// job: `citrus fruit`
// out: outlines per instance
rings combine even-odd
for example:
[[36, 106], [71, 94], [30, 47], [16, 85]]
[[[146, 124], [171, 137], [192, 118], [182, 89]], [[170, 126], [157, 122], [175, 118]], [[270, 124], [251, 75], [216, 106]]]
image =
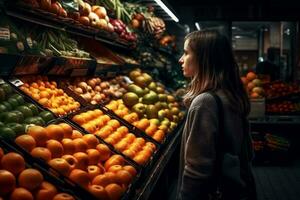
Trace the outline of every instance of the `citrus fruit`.
[[22, 171], [19, 175], [18, 180], [19, 186], [23, 187], [31, 191], [39, 187], [43, 181], [43, 176], [39, 171], [35, 169], [30, 168]]
[[0, 196], [3, 196], [13, 191], [16, 185], [16, 180], [14, 175], [10, 172], [6, 170], [0, 170]]
[[1, 164], [2, 168], [7, 170], [14, 174], [14, 175], [18, 175], [19, 173], [25, 169], [25, 162], [23, 157], [19, 154], [13, 152], [9, 152], [3, 156], [1, 160]]
[[27, 134], [26, 134], [18, 136], [15, 140], [15, 143], [24, 149], [29, 152], [31, 152], [32, 149], [36, 147], [36, 143], [33, 137]]
[[10, 200], [21, 200], [19, 199], [26, 200], [32, 200], [34, 199], [32, 193], [26, 189], [24, 188], [23, 188], [19, 187], [21, 188], [17, 188], [11, 193], [10, 198]]
[[33, 157], [42, 159], [43, 160], [47, 162], [50, 160], [51, 160], [52, 156], [50, 150], [44, 147], [35, 147], [35, 149], [34, 147], [30, 153]]

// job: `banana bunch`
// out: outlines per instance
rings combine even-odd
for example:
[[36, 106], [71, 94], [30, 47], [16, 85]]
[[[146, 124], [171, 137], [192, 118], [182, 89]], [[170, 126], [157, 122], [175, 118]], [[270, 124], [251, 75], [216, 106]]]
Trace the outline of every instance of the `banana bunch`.
[[82, 58], [89, 58], [89, 53], [86, 52], [79, 49], [77, 41], [74, 40], [69, 38], [65, 33], [49, 31], [47, 31], [42, 33], [38, 35], [39, 40], [39, 44], [44, 51], [43, 52], [43, 53], [49, 56], [53, 55], [58, 56], [79, 57]]
[[126, 23], [127, 25], [130, 22], [131, 18], [131, 14], [129, 14], [129, 13], [125, 7], [120, 1], [121, 0], [101, 0], [100, 4], [102, 3], [105, 7], [115, 13], [115, 17], [118, 19], [120, 19]]
[[156, 17], [147, 17], [149, 18], [145, 18], [145, 20], [143, 22], [143, 26], [144, 30], [151, 34], [152, 35], [157, 39], [161, 38], [161, 37], [166, 29], [164, 21], [160, 18]]

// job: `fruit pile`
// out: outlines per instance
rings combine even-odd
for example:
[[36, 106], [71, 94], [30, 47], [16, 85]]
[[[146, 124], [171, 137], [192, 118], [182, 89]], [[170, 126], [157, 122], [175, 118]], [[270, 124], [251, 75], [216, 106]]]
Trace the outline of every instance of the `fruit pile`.
[[266, 106], [266, 111], [269, 113], [287, 113], [285, 114], [299, 112], [300, 110], [300, 103], [296, 103], [289, 101], [282, 101], [284, 102], [271, 103], [267, 103]]
[[297, 94], [300, 92], [300, 88], [298, 85], [294, 84], [292, 84], [284, 83], [280, 81], [276, 81], [269, 84], [266, 84], [264, 87], [267, 99], [283, 97], [288, 95]]
[[48, 81], [48, 79], [45, 75], [44, 77], [39, 76], [33, 77], [35, 76], [27, 76], [29, 77], [24, 77], [21, 79], [24, 84], [19, 88], [26, 94], [30, 96], [40, 104], [44, 107], [49, 109], [54, 113], [59, 116], [62, 116], [68, 114], [77, 110], [80, 108], [80, 103], [76, 101], [71, 97], [66, 94], [62, 89], [58, 89], [57, 87], [57, 83], [54, 81]]
[[[33, 157], [42, 159], [59, 172], [87, 190], [99, 199], [119, 199], [132, 181], [136, 174], [137, 173], [134, 167], [127, 165], [123, 157], [119, 155], [113, 155], [108, 147], [104, 144], [100, 144], [98, 139], [92, 134], [83, 135], [78, 131], [72, 128], [69, 124], [63, 122], [59, 124], [51, 124], [46, 127], [36, 126], [29, 127], [26, 134], [21, 135], [15, 139], [16, 144], [20, 146], [31, 154]], [[112, 190], [117, 190], [117, 194], [113, 194]]]
[[87, 131], [98, 136], [108, 143], [114, 146], [115, 149], [121, 152], [133, 160], [137, 163], [141, 165], [145, 164], [150, 159], [156, 148], [156, 146], [152, 143], [147, 141], [140, 137], [136, 137], [133, 133], [129, 133], [129, 131], [127, 127], [121, 125], [119, 121], [112, 119], [107, 115], [103, 114], [102, 110], [96, 109], [92, 110], [73, 116], [72, 120], [81, 126]]
[[179, 106], [175, 99], [172, 95], [168, 94], [163, 85], [158, 83], [154, 82], [152, 78], [149, 74], [145, 73], [138, 69], [130, 72], [129, 77], [134, 83], [129, 85], [127, 89], [129, 91], [125, 94], [124, 94], [122, 99], [112, 101], [106, 105], [107, 108], [113, 110], [118, 116], [123, 118], [130, 123], [144, 131], [150, 136], [159, 142], [162, 142], [166, 134], [167, 133], [172, 131], [176, 127], [179, 120], [183, 118], [184, 113], [180, 111]]
[[25, 102], [24, 98], [20, 95], [14, 93], [10, 85], [5, 83], [0, 86], [0, 137], [5, 138], [3, 139], [9, 140], [14, 139], [18, 133], [24, 131], [27, 124], [31, 124], [44, 125], [50, 121], [54, 119], [54, 117], [51, 112], [47, 111], [39, 111], [38, 107], [33, 104]]
[[157, 39], [161, 38], [166, 29], [164, 21], [160, 18], [156, 17], [148, 17], [142, 22], [144, 22], [143, 25], [144, 31], [145, 31], [152, 35]]
[[76, 78], [75, 80], [71, 82], [69, 81], [65, 81], [69, 88], [78, 95], [79, 95], [86, 100], [85, 101], [90, 103], [94, 105], [97, 104], [109, 101], [112, 95], [112, 97], [120, 98], [126, 91], [127, 90], [123, 88], [126, 86], [126, 83], [123, 76], [118, 76], [113, 79], [109, 81], [104, 81], [97, 77], [98, 78], [92, 78], [88, 79], [83, 77], [84, 78]]
[[258, 76], [253, 72], [248, 72], [246, 76], [245, 77], [241, 77], [241, 79], [245, 87], [248, 92], [250, 98], [255, 99], [263, 98], [265, 96], [265, 92], [263, 88], [262, 87], [262, 81], [256, 77]]
[[44, 176], [39, 170], [31, 168], [26, 168], [25, 163], [23, 156], [17, 153], [13, 152], [4, 153], [4, 152], [0, 147], [0, 199], [21, 200], [19, 199], [38, 200], [43, 200], [48, 199], [57, 200], [66, 199], [71, 200], [75, 200], [74, 197], [66, 193], [59, 193], [56, 187], [52, 184], [44, 180]]
[[137, 37], [135, 33], [131, 32], [130, 33], [127, 29], [126, 23], [125, 25], [120, 19], [110, 19], [110, 23], [113, 25], [114, 29], [114, 31], [120, 35], [120, 38], [124, 39], [128, 41], [135, 42], [137, 39]]

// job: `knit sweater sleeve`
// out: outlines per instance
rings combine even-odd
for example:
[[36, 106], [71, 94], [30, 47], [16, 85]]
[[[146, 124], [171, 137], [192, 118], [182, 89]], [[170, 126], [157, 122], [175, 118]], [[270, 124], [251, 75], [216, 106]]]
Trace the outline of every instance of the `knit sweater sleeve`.
[[186, 142], [184, 151], [185, 153], [184, 155], [185, 159], [181, 190], [182, 199], [204, 199], [208, 192], [207, 187], [211, 180], [214, 168], [215, 159], [216, 155], [215, 146], [215, 138], [218, 128], [217, 105], [214, 99], [210, 94], [205, 93], [198, 96], [193, 102], [191, 106], [187, 117], [186, 132], [185, 136]]

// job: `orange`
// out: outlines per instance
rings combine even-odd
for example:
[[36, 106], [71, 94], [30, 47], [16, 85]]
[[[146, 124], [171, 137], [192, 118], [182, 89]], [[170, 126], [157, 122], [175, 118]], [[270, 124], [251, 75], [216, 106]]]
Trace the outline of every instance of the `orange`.
[[32, 200], [34, 199], [32, 193], [26, 189], [24, 188], [23, 188], [19, 187], [21, 188], [17, 188], [11, 193], [10, 198], [10, 200], [21, 200], [19, 199], [26, 200]]
[[55, 195], [53, 199], [54, 200], [75, 200], [74, 197], [66, 193], [60, 193], [56, 195]]
[[135, 152], [139, 152], [140, 151], [142, 147], [138, 144], [137, 143], [133, 143], [129, 146], [128, 150], [131, 150]]
[[122, 135], [123, 136], [129, 132], [128, 128], [124, 126], [120, 126], [117, 130], [118, 133], [119, 131]]
[[247, 85], [248, 83], [248, 81], [246, 77], [241, 77], [241, 80], [244, 85]]
[[103, 113], [101, 110], [97, 109], [96, 108], [93, 112], [93, 114], [92, 114], [94, 118], [96, 118], [104, 114]]
[[259, 98], [260, 95], [258, 93], [254, 92], [253, 91], [250, 95], [250, 98], [256, 99], [254, 98]]
[[156, 148], [155, 144], [154, 144], [151, 142], [146, 142], [145, 146], [147, 146], [151, 148], [152, 148], [153, 152], [157, 149]]
[[110, 183], [115, 183], [117, 180], [116, 174], [111, 172], [105, 172], [104, 175], [105, 176], [110, 180]]
[[113, 155], [105, 162], [104, 166], [107, 171], [111, 166], [115, 165], [119, 165], [123, 166], [125, 161], [123, 157], [119, 155]]
[[27, 133], [28, 134], [30, 135], [35, 139], [37, 147], [38, 146], [44, 146], [46, 145], [46, 141], [48, 140], [47, 132], [45, 128], [40, 126], [31, 126], [33, 127], [29, 127]]
[[83, 113], [82, 114], [81, 112], [80, 117], [84, 119], [85, 122], [88, 122], [92, 120], [93, 116], [87, 112]]
[[70, 172], [70, 168], [71, 168], [69, 164], [65, 159], [61, 158], [57, 158], [50, 160], [48, 163], [49, 165], [55, 169], [60, 173], [65, 176], [68, 176]]
[[97, 148], [96, 147], [99, 143], [98, 139], [92, 134], [87, 134], [83, 136], [82, 139], [88, 144], [88, 148], [91, 149]]
[[85, 171], [79, 169], [75, 169], [73, 170], [72, 170], [69, 176], [70, 179], [81, 186], [85, 188], [87, 188], [90, 182], [88, 173]]
[[31, 152], [32, 149], [36, 147], [36, 142], [34, 138], [30, 135], [26, 134], [19, 136], [15, 139], [16, 144], [23, 148], [24, 149], [28, 152]]
[[72, 135], [72, 139], [81, 138], [82, 137], [82, 133], [77, 130], [73, 130]]
[[40, 97], [39, 94], [32, 94], [32, 98], [37, 101], [39, 101]]
[[41, 98], [40, 96], [40, 100], [39, 98], [38, 103], [47, 108], [51, 107], [50, 106], [50, 102], [48, 98]]
[[37, 88], [40, 86], [35, 82], [32, 82], [30, 85], [30, 87]]
[[104, 115], [100, 117], [104, 122], [104, 124], [105, 124], [112, 119], [107, 115]]
[[59, 141], [61, 141], [64, 137], [64, 129], [60, 126], [55, 124], [51, 124], [46, 127], [47, 135], [49, 139], [53, 139]]
[[23, 157], [19, 154], [12, 152], [11, 152], [4, 155], [1, 160], [1, 164], [2, 168], [9, 171], [15, 175], [15, 176], [19, 174], [19, 173], [25, 169], [25, 162]]
[[147, 127], [145, 131], [146, 134], [150, 136], [153, 136], [156, 130], [157, 130], [157, 126], [154, 124], [149, 124], [151, 125]]
[[[42, 91], [39, 93], [40, 97], [40, 98], [44, 98], [49, 99], [49, 98], [51, 95], [46, 91]], [[45, 88], [41, 87], [38, 89], [42, 90]]]
[[123, 169], [124, 168], [120, 165], [114, 165], [110, 167], [107, 171], [107, 172], [111, 172], [115, 173]]
[[111, 153], [110, 149], [104, 144], [98, 144], [96, 147], [97, 151], [98, 150], [100, 154], [100, 161], [105, 161], [110, 157]]
[[64, 138], [61, 142], [64, 150], [64, 154], [70, 154], [70, 155], [74, 153], [75, 153], [75, 145], [72, 139], [66, 138]]
[[111, 183], [111, 181], [109, 177], [104, 174], [101, 174], [97, 176], [93, 179], [92, 184], [95, 185], [99, 185], [104, 187], [109, 184]]
[[123, 140], [121, 140], [121, 141], [114, 145], [114, 148], [119, 151], [121, 152], [126, 149], [128, 145], [127, 141]]
[[103, 171], [99, 166], [93, 165], [89, 165], [87, 168], [87, 170], [89, 177], [91, 181], [97, 176], [103, 173]]
[[151, 150], [147, 149], [143, 149], [143, 150], [138, 153], [142, 155], [143, 155], [147, 161], [148, 161], [152, 154]]
[[134, 143], [136, 143], [140, 145], [140, 146], [144, 146], [146, 142], [143, 138], [139, 137], [140, 138], [136, 138], [134, 141]]
[[142, 130], [145, 130], [150, 124], [149, 120], [145, 118], [142, 119], [138, 122], [137, 127], [138, 128]]
[[57, 140], [51, 139], [52, 140], [48, 140], [46, 144], [46, 148], [50, 150], [52, 157], [53, 158], [60, 158], [63, 154], [64, 152], [63, 145], [59, 142]]
[[157, 130], [152, 137], [153, 139], [161, 143], [165, 137], [165, 135], [163, 131], [161, 130]]
[[86, 152], [86, 151], [88, 148], [88, 144], [81, 138], [76, 138], [78, 139], [74, 139], [73, 142], [75, 146], [75, 152]]
[[43, 160], [47, 162], [51, 160], [52, 156], [52, 155], [49, 149], [42, 147], [35, 147], [30, 153], [33, 157], [37, 158], [41, 158]]
[[59, 126], [61, 126], [63, 128], [64, 132], [64, 138], [71, 138], [72, 136], [73, 129], [69, 124], [65, 123], [60, 123]]
[[117, 140], [111, 137], [106, 137], [108, 138], [104, 139], [105, 142], [109, 144], [113, 145], [117, 143]]
[[147, 158], [145, 158], [143, 154], [140, 154], [136, 155], [133, 159], [135, 162], [141, 165], [143, 165], [147, 162]]
[[23, 187], [31, 191], [39, 187], [43, 181], [44, 180], [43, 176], [38, 170], [29, 168], [31, 169], [26, 169], [21, 172], [18, 178], [18, 180], [19, 186]]
[[108, 120], [107, 125], [112, 127], [114, 130], [120, 127], [120, 122], [114, 119], [113, 119], [109, 121]]
[[89, 165], [95, 165], [99, 163], [100, 161], [100, 156], [101, 158], [100, 152], [96, 149], [88, 149], [87, 152], [88, 157], [89, 161]]
[[78, 152], [72, 155], [77, 159], [77, 166], [76, 168], [84, 170], [86, 170], [89, 163], [89, 159], [87, 154], [82, 152]]
[[84, 128], [87, 132], [91, 133], [94, 133], [96, 131], [96, 127], [93, 123], [89, 122], [84, 124], [83, 123], [82, 128]]
[[254, 80], [257, 76], [254, 72], [251, 72], [247, 73], [246, 77], [248, 81], [250, 81]]
[[108, 199], [108, 196], [106, 190], [104, 189], [105, 188], [99, 185], [93, 185], [89, 186], [89, 189], [88, 189], [90, 193], [96, 197], [98, 199]]
[[0, 170], [0, 196], [3, 196], [9, 193], [14, 190], [14, 189], [16, 185], [16, 180], [14, 175], [10, 172], [6, 170]]
[[71, 171], [72, 170], [76, 168], [78, 163], [77, 159], [73, 156], [71, 155], [63, 155], [62, 158], [66, 160], [70, 166]]
[[38, 190], [36, 191], [34, 196], [35, 200], [52, 200], [55, 195], [57, 194], [57, 190], [55, 186], [48, 182], [44, 181], [43, 181], [40, 186]]
[[125, 137], [127, 140], [128, 138], [128, 143], [132, 143], [136, 138], [134, 134], [130, 133], [128, 133]]
[[126, 185], [130, 184], [133, 179], [133, 176], [128, 171], [124, 170], [120, 170], [116, 172], [117, 180], [118, 183], [122, 184], [126, 184]]
[[250, 92], [255, 86], [255, 84], [251, 82], [250, 81], [247, 85], [247, 88]]
[[105, 187], [105, 189], [108, 195], [110, 200], [118, 200], [122, 197], [123, 193], [123, 190], [121, 186], [117, 184], [113, 183], [114, 184], [110, 184]]
[[123, 166], [123, 170], [125, 170], [129, 172], [133, 177], [135, 177], [137, 173], [136, 169], [132, 166], [130, 165], [125, 165], [127, 166]]
[[122, 153], [126, 156], [130, 158], [133, 158], [135, 156], [136, 152], [136, 151], [131, 150], [133, 149], [126, 149], [128, 150], [124, 150]]
[[78, 124], [81, 125], [82, 125], [86, 122], [85, 121], [80, 115], [76, 115], [72, 118], [72, 122], [73, 121]]

